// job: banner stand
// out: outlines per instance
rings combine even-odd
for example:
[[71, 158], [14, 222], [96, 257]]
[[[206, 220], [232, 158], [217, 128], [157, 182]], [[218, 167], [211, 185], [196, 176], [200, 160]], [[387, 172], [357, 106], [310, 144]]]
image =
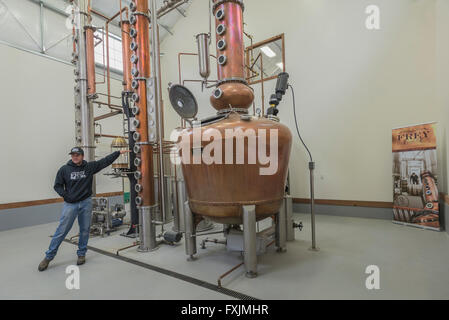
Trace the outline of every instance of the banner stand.
[[437, 146], [436, 131], [437, 123], [428, 123], [393, 129], [392, 135], [393, 167], [393, 223], [441, 232], [439, 195], [438, 188]]

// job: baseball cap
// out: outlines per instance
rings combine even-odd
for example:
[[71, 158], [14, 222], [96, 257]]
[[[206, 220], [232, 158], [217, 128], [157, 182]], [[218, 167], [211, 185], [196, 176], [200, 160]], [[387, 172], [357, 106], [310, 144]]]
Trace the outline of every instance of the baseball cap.
[[84, 152], [82, 148], [78, 147], [73, 147], [75, 148], [72, 148], [70, 154], [69, 152], [70, 156], [72, 154], [79, 154], [84, 155]]

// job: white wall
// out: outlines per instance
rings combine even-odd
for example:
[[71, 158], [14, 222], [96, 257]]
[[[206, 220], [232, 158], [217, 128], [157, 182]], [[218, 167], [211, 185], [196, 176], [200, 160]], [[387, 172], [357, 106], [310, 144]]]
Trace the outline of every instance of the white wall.
[[[54, 178], [59, 167], [69, 160], [68, 152], [75, 143], [74, 130], [74, 67], [0, 44], [0, 91], [2, 99], [1, 108], [2, 125], [0, 129], [1, 142], [0, 173], [0, 203], [4, 203], [55, 198], [59, 196], [53, 191]], [[97, 193], [122, 191], [121, 181], [107, 178], [99, 174]], [[121, 135], [121, 117], [101, 121], [104, 133], [116, 135]], [[100, 144], [97, 148], [97, 156], [104, 156], [111, 152], [109, 146], [111, 139], [99, 139]], [[120, 96], [121, 91], [121, 85], [119, 81], [112, 81], [112, 95]], [[96, 108], [95, 112], [98, 116], [106, 111]], [[105, 92], [104, 84], [98, 91]]]
[[[449, 121], [449, 1], [443, 0], [437, 0], [436, 10], [437, 14], [437, 87], [438, 103], [445, 112], [443, 115], [447, 122]], [[446, 152], [443, 158], [443, 162], [442, 163], [444, 175], [446, 178], [446, 188], [442, 191], [449, 192], [449, 138], [449, 128], [446, 126], [444, 139], [441, 144], [446, 144]]]
[[[448, 40], [449, 2], [444, 0], [284, 0], [280, 3], [267, 0], [245, 0], [246, 31], [254, 35], [257, 41], [282, 33], [286, 36], [286, 65], [297, 94], [297, 106], [302, 133], [314, 154], [317, 165], [317, 198], [391, 201], [391, 128], [409, 124], [437, 120], [441, 123], [439, 163], [445, 172], [442, 189], [447, 191], [447, 161], [449, 157], [444, 147], [449, 141], [449, 132], [445, 128], [449, 120], [449, 91], [445, 88], [449, 75], [449, 47]], [[4, 123], [0, 130], [2, 141], [0, 203], [41, 199], [57, 197], [52, 189], [53, 178], [57, 170], [67, 159], [67, 151], [74, 143], [73, 67], [41, 57], [0, 45], [0, 86], [3, 100], [1, 107]], [[177, 55], [179, 51], [196, 52], [195, 34], [208, 31], [207, 0], [194, 0], [186, 19], [181, 19], [174, 28], [175, 36], [166, 38], [161, 49], [165, 54], [162, 60], [164, 89], [169, 81], [178, 82]], [[305, 198], [308, 194], [307, 158], [297, 138], [291, 160], [293, 196]], [[365, 7], [369, 4], [378, 4], [381, 9], [381, 31], [371, 32], [364, 29]], [[202, 93], [196, 84], [189, 84], [198, 98], [202, 117], [214, 114], [209, 102], [210, 89]], [[121, 182], [99, 175], [98, 180], [98, 192], [121, 191]], [[167, 137], [171, 130], [179, 124], [179, 119], [171, 109], [165, 89], [164, 92]], [[183, 78], [197, 78], [197, 61], [195, 57], [183, 57]], [[121, 117], [102, 121], [103, 133], [121, 135]], [[293, 131], [290, 92], [281, 107], [281, 118]], [[97, 153], [102, 156], [108, 154], [110, 139], [100, 139]], [[120, 81], [113, 81], [113, 95], [119, 96], [121, 89]], [[267, 84], [266, 93], [267, 98], [274, 85], [274, 81]], [[211, 78], [216, 78], [215, 66]], [[99, 90], [105, 92], [104, 84]], [[97, 114], [106, 111], [96, 110]]]
[[[245, 20], [247, 32], [255, 36], [256, 42], [285, 32], [286, 41], [286, 66], [296, 90], [298, 114], [302, 133], [313, 153], [317, 165], [316, 198], [381, 201], [392, 201], [391, 184], [392, 180], [391, 128], [432, 121], [440, 121], [443, 129], [449, 118], [443, 114], [443, 106], [437, 102], [436, 87], [436, 6], [434, 0], [341, 0], [337, 1], [325, 0], [245, 0]], [[168, 37], [162, 44], [164, 84], [178, 81], [176, 52], [183, 51], [196, 52], [195, 34], [208, 31], [207, 16], [207, 1], [195, 0], [189, 9], [187, 18], [179, 21], [175, 27], [175, 37]], [[296, 136], [291, 161], [293, 196], [298, 197], [308, 197], [308, 182], [307, 157]], [[381, 12], [381, 31], [368, 31], [365, 27], [365, 7], [372, 4], [380, 5]], [[215, 113], [208, 101], [211, 90], [202, 94], [195, 84], [189, 85], [197, 96], [202, 116]], [[281, 107], [281, 119], [294, 131], [290, 92]], [[198, 78], [196, 59], [186, 58], [183, 73]], [[167, 128], [178, 126], [179, 120], [171, 110], [167, 112]], [[267, 86], [266, 97], [268, 98], [276, 82], [272, 81]], [[442, 163], [443, 147], [438, 160]], [[444, 130], [440, 130], [442, 139]], [[215, 53], [214, 44], [211, 50]]]

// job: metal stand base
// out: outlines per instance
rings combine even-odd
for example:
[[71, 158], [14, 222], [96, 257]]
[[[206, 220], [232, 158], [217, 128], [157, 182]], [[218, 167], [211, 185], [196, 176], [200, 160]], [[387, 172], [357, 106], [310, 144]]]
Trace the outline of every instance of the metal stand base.
[[243, 218], [244, 240], [244, 263], [246, 271], [246, 276], [249, 278], [253, 278], [257, 276], [257, 265], [256, 226], [256, 207], [253, 205], [249, 206], [243, 206]]
[[193, 261], [197, 259], [193, 256], [197, 253], [196, 234], [196, 230], [194, 220], [194, 216], [190, 209], [189, 203], [187, 200], [184, 204], [185, 230], [186, 230], [185, 235], [185, 251], [188, 256], [187, 261]]
[[137, 251], [143, 253], [155, 251], [159, 248], [159, 244], [156, 240], [156, 226], [153, 222], [154, 214], [156, 206], [152, 207], [139, 207], [139, 218], [140, 222], [139, 227], [139, 236], [140, 242]]
[[293, 198], [289, 195], [285, 195], [284, 199], [284, 203], [286, 212], [286, 239], [289, 243], [290, 242], [295, 240], [295, 229], [294, 225], [295, 225], [293, 218]]
[[286, 251], [287, 229], [287, 225], [286, 221], [287, 215], [287, 209], [285, 201], [283, 201], [280, 211], [276, 217], [275, 236], [275, 243], [277, 248], [277, 252], [281, 253]]
[[188, 262], [192, 262], [197, 260], [198, 258], [193, 255], [192, 255], [188, 257], [187, 260]]
[[146, 248], [141, 248], [139, 247], [137, 248], [137, 252], [142, 253], [154, 252], [155, 251], [159, 249], [159, 246], [156, 247], [152, 249]]
[[320, 251], [320, 248], [316, 247], [315, 248], [311, 247], [307, 250], [316, 252]]

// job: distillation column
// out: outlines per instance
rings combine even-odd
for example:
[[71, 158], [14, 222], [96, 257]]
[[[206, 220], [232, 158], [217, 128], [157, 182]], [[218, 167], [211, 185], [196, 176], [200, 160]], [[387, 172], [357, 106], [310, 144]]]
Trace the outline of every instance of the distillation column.
[[[123, 67], [123, 82], [122, 103], [127, 122], [128, 136], [128, 143], [130, 150], [134, 150], [136, 139], [140, 137], [133, 125], [135, 118], [133, 111], [136, 113], [137, 109], [131, 107], [130, 99], [133, 93], [132, 85], [131, 62], [130, 60], [134, 47], [131, 47], [130, 24], [130, 20], [122, 20], [120, 23], [122, 34], [122, 45]], [[137, 180], [134, 174], [137, 170], [135, 163], [136, 155], [133, 151], [129, 156], [129, 164], [130, 172], [126, 173], [130, 182], [130, 197], [131, 219], [131, 226], [128, 232], [128, 235], [135, 234], [137, 231], [135, 227], [139, 222], [139, 215], [136, 202], [137, 192], [136, 190]], [[132, 22], [135, 22], [135, 15]], [[133, 42], [133, 46], [135, 46], [136, 42]]]
[[132, 99], [134, 103], [133, 114], [136, 116], [133, 124], [136, 133], [134, 136], [136, 140], [135, 146], [133, 151], [136, 154], [135, 165], [137, 169], [135, 176], [137, 182], [135, 189], [139, 195], [136, 199], [136, 203], [139, 208], [139, 215], [140, 227], [139, 229], [140, 241], [139, 251], [145, 252], [153, 250], [157, 248], [155, 224], [153, 222], [154, 217], [157, 206], [155, 198], [154, 181], [153, 152], [153, 146], [157, 141], [157, 120], [155, 112], [155, 87], [154, 80], [150, 78], [150, 56], [148, 4], [148, 0], [133, 0], [130, 4], [130, 10], [132, 13], [130, 19], [132, 25], [129, 33], [132, 40], [131, 46], [132, 54], [130, 59], [132, 66], [131, 71], [133, 79], [131, 85], [133, 92]]
[[[90, 23], [87, 8], [87, 0], [72, 0], [73, 10], [73, 24], [74, 28], [73, 41], [74, 43], [73, 62], [75, 66], [75, 111], [76, 145], [83, 148], [85, 152], [85, 161], [95, 161], [94, 126], [93, 104], [92, 100], [96, 98], [95, 77], [95, 70], [93, 36], [94, 30]], [[95, 195], [95, 182], [93, 187]]]

